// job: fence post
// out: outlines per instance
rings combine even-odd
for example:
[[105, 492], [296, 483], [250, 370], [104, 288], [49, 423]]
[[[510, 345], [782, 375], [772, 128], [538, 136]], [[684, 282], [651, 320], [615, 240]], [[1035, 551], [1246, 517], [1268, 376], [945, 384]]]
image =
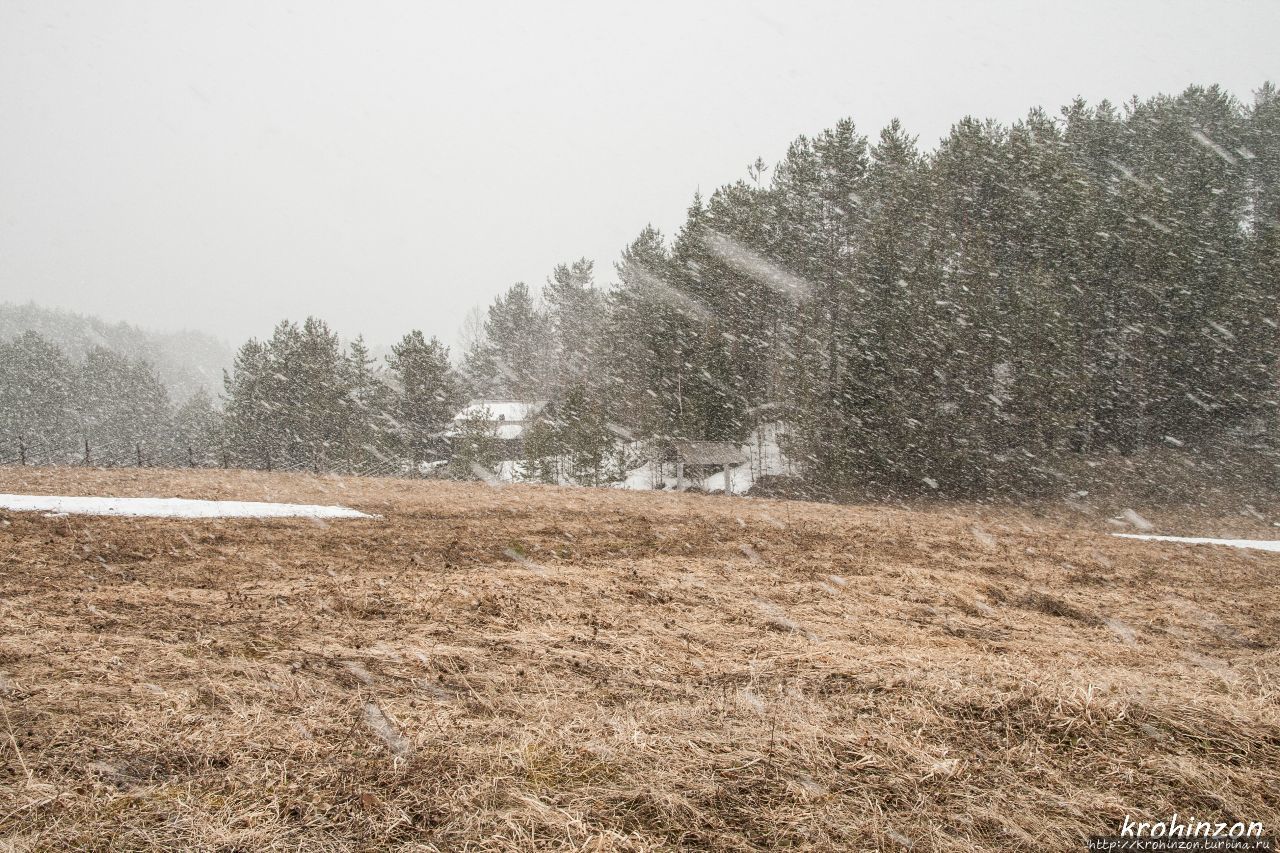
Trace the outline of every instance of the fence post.
[[86, 435], [84, 438], [84, 465], [88, 468], [91, 464], [91, 458], [89, 442]]
[[272, 463], [270, 449], [266, 449], [266, 469], [268, 472], [272, 472]]
[[25, 443], [23, 437], [19, 435], [19, 449], [20, 465], [25, 466], [26, 464]]
[[189, 467], [194, 468], [195, 464], [193, 449], [191, 446], [188, 446], [188, 455]]
[[139, 443], [135, 443], [135, 447], [137, 460], [137, 467], [143, 467], [143, 460], [141, 448]]
[[228, 452], [224, 449], [222, 456], [223, 464], [222, 466], [224, 470], [229, 468], [229, 456]]

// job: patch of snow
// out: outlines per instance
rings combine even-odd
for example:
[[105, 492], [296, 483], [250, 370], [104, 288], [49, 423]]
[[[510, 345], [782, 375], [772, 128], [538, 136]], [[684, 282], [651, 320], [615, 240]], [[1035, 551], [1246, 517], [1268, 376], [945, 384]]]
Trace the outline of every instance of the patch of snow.
[[762, 425], [748, 436], [746, 446], [749, 456], [748, 474], [752, 485], [757, 477], [768, 476], [789, 475], [794, 473], [793, 466], [780, 447], [786, 433], [786, 426], [780, 422], [773, 422]]
[[523, 478], [521, 474], [521, 463], [517, 460], [503, 460], [497, 462], [493, 472], [498, 480], [505, 483], [509, 483], [520, 482]]
[[83, 497], [0, 494], [0, 509], [43, 512], [55, 514], [77, 514], [111, 516], [184, 518], [222, 518], [237, 517], [260, 518], [290, 517], [327, 518], [371, 518], [376, 517], [347, 507], [239, 501], [201, 500], [170, 498]]
[[1213, 538], [1168, 536], [1143, 534], [1126, 534], [1116, 533], [1111, 535], [1123, 538], [1158, 541], [1176, 542], [1187, 544], [1208, 544], [1276, 552], [1280, 552], [1280, 540], [1270, 540], [1226, 539]]
[[657, 488], [658, 483], [664, 482], [659, 478], [661, 473], [658, 469], [660, 467], [651, 462], [645, 463], [627, 472], [626, 478], [616, 487], [631, 490], [649, 490]]
[[[708, 492], [722, 492], [726, 490], [725, 477], [723, 471], [719, 471], [699, 481], [700, 488]], [[731, 486], [734, 494], [743, 492], [750, 486], [744, 484], [744, 478], [739, 472], [741, 465], [731, 470], [732, 481]]]

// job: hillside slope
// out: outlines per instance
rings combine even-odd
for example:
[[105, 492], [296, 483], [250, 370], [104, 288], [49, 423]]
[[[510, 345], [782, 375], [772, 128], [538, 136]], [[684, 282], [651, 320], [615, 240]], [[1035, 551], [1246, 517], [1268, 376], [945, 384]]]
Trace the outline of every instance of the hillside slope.
[[0, 523], [0, 743], [0, 835], [18, 847], [288, 849], [710, 849], [1080, 850], [1083, 836], [1114, 833], [1125, 816], [1280, 822], [1279, 554], [1121, 540], [1012, 513], [1000, 520], [957, 509], [898, 510], [669, 494], [219, 472], [39, 470], [0, 468], [0, 492], [137, 495], [338, 503], [384, 516], [344, 522], [87, 518], [4, 513]]
[[109, 323], [98, 318], [31, 304], [0, 303], [0, 340], [7, 340], [27, 331], [35, 331], [75, 359], [82, 358], [89, 349], [99, 346], [133, 358], [147, 360], [177, 403], [184, 402], [201, 387], [215, 395], [222, 389], [223, 370], [231, 367], [232, 353], [225, 343], [205, 333], [190, 330], [168, 333], [150, 331], [125, 323]]

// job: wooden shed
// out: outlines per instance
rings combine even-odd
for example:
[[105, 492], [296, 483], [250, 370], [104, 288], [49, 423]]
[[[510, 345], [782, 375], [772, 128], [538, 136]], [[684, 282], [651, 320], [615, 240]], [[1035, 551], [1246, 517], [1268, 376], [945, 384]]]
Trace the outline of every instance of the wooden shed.
[[746, 459], [740, 447], [732, 442], [717, 441], [673, 440], [670, 445], [670, 458], [676, 463], [677, 489], [681, 491], [684, 487], [684, 475], [687, 467], [700, 471], [711, 469], [723, 469], [725, 476], [725, 494], [732, 494], [732, 469], [744, 463]]

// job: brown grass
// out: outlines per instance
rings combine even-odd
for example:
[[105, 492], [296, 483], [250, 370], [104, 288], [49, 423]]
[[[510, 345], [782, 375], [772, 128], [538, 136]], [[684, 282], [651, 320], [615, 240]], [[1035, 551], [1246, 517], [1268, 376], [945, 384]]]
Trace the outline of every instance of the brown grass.
[[0, 469], [0, 492], [183, 496], [335, 502], [383, 514], [382, 520], [340, 522], [135, 520], [0, 514], [0, 849], [340, 849], [511, 850], [792, 849], [1079, 850], [1083, 836], [1114, 831], [1126, 813], [1149, 821], [1179, 815], [1280, 824], [1279, 554], [1115, 540], [1098, 529], [1049, 523], [1026, 514], [934, 507], [911, 511], [678, 495], [217, 472]]

